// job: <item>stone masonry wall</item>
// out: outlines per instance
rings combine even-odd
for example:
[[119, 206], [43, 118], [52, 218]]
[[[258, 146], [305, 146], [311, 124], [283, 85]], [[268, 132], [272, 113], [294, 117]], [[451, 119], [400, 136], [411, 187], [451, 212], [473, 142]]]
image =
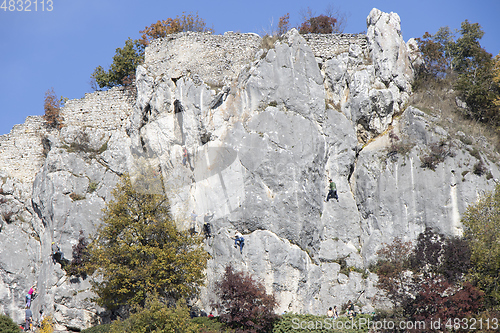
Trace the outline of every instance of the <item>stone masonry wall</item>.
[[[253, 33], [244, 34], [228, 32], [222, 35], [213, 35], [209, 33], [189, 32], [184, 32], [171, 35], [165, 38], [154, 40], [146, 50], [145, 61], [150, 71], [157, 75], [165, 73], [172, 78], [177, 78], [188, 74], [197, 75], [206, 83], [217, 86], [227, 85], [236, 78], [242, 67], [254, 59], [261, 46], [261, 37]], [[364, 52], [368, 49], [366, 36], [362, 34], [305, 34], [304, 37], [313, 51], [316, 57], [328, 59], [338, 54], [349, 51], [350, 45], [359, 45]]]
[[359, 45], [366, 55], [368, 48], [368, 43], [366, 35], [360, 34], [304, 34], [303, 37], [311, 48], [316, 57], [320, 57], [325, 59], [329, 59], [343, 52], [348, 52], [351, 45]]
[[85, 97], [81, 99], [69, 100], [66, 104], [61, 113], [64, 119], [64, 126], [70, 126], [95, 127], [106, 130], [113, 130], [119, 128], [124, 120], [130, 115], [135, 101], [132, 92], [127, 92], [120, 88], [114, 88], [107, 91], [100, 91], [85, 94]]
[[[44, 126], [43, 116], [29, 116], [23, 124], [15, 125], [9, 134], [0, 136], [0, 175], [12, 177], [24, 182], [33, 182], [36, 174], [44, 163], [44, 149], [41, 140], [52, 132]], [[69, 100], [61, 110], [64, 126], [72, 126], [93, 127], [105, 130], [113, 130], [119, 128], [132, 111], [134, 99], [120, 88], [114, 88], [107, 91], [103, 91], [86, 94], [82, 99]]]
[[170, 35], [165, 38], [154, 40], [146, 50], [145, 62], [152, 73], [159, 75], [165, 73], [172, 78], [177, 78], [190, 73], [198, 75], [205, 83], [217, 86], [228, 84], [236, 78], [242, 67], [251, 61], [261, 46], [261, 39], [257, 34], [249, 33], [243, 34], [239, 33], [227, 32], [222, 35], [214, 35], [210, 33], [187, 32]]
[[0, 174], [5, 177], [7, 176], [15, 178], [23, 182], [32, 182], [36, 173], [43, 164], [44, 157], [43, 153], [42, 138], [47, 132], [44, 126], [42, 116], [29, 116], [23, 124], [19, 124], [14, 126], [9, 134], [0, 135]]

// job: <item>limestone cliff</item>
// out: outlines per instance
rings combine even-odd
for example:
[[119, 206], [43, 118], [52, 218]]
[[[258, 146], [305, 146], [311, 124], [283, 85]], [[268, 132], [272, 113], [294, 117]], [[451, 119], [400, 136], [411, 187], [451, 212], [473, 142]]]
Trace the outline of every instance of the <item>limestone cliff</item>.
[[[376, 276], [365, 270], [383, 244], [398, 236], [411, 241], [429, 225], [449, 234], [461, 233], [460, 214], [483, 191], [492, 189], [499, 172], [497, 165], [477, 154], [436, 124], [434, 118], [408, 104], [416, 57], [402, 39], [399, 16], [374, 9], [367, 18], [367, 35], [300, 35], [293, 28], [268, 50], [262, 50], [258, 35], [229, 33], [217, 35], [187, 32], [154, 41], [146, 50], [146, 62], [137, 69], [137, 94], [118, 88], [86, 95], [82, 100], [69, 101], [63, 111], [65, 126], [58, 132], [45, 129], [39, 117], [30, 117], [25, 124], [16, 126], [10, 134], [0, 137], [1, 214], [0, 245], [0, 309], [21, 322], [24, 295], [31, 284], [37, 281], [40, 296], [32, 303], [36, 314], [41, 306], [54, 315], [61, 329], [82, 328], [91, 325], [102, 311], [86, 299], [90, 296], [88, 280], [70, 280], [50, 257], [50, 242], [57, 242], [68, 259], [81, 231], [88, 237], [100, 222], [101, 211], [122, 172], [134, 174], [149, 166], [161, 171], [178, 225], [183, 228], [190, 228], [190, 215], [193, 210], [199, 215], [196, 228], [200, 232], [204, 213], [213, 212], [213, 238], [205, 245], [212, 257], [207, 269], [207, 283], [197, 303], [208, 311], [214, 284], [228, 263], [256, 275], [278, 296], [280, 310], [322, 314], [327, 307], [356, 299], [367, 311], [377, 304]], [[444, 160], [432, 169], [421, 167], [421, 159], [432, 149], [440, 149]], [[340, 201], [325, 202], [329, 177], [336, 182]], [[491, 172], [488, 177], [467, 173], [481, 158]], [[246, 244], [242, 253], [232, 247], [235, 230], [244, 234]], [[357, 268], [349, 273], [340, 264]], [[183, 148], [189, 153], [183, 164]]]

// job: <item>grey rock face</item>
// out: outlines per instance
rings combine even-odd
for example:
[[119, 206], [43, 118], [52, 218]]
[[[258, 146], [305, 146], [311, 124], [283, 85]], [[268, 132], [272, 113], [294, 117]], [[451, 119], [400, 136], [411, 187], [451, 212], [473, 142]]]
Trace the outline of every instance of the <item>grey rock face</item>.
[[[94, 233], [120, 174], [160, 170], [171, 203], [172, 213], [180, 229], [194, 227], [201, 233], [205, 213], [213, 213], [213, 237], [204, 244], [211, 255], [207, 271], [207, 285], [202, 291], [197, 304], [209, 311], [215, 284], [228, 264], [251, 273], [263, 281], [269, 293], [274, 290], [280, 303], [279, 310], [319, 314], [329, 307], [357, 299], [368, 312], [381, 305], [374, 275], [365, 269], [376, 259], [376, 251], [397, 236], [412, 241], [428, 225], [448, 234], [461, 234], [460, 215], [485, 190], [491, 189], [499, 175], [498, 167], [482, 156], [494, 179], [469, 174], [477, 160], [459, 140], [455, 140], [428, 115], [412, 107], [404, 108], [411, 90], [412, 66], [418, 61], [403, 41], [398, 14], [387, 14], [374, 9], [368, 18], [368, 36], [342, 36], [328, 48], [331, 37], [309, 36], [306, 40], [293, 28], [268, 51], [258, 51], [261, 39], [255, 35], [227, 34], [223, 36], [189, 33], [157, 41], [146, 51], [146, 62], [137, 69], [137, 97], [133, 99], [118, 89], [88, 95], [82, 100], [70, 102], [64, 112], [67, 125], [59, 132], [45, 133], [46, 156], [35, 154], [40, 171], [19, 172], [18, 165], [28, 165], [30, 160], [21, 160], [13, 169], [0, 162], [0, 241], [3, 249], [0, 253], [0, 309], [22, 322], [23, 295], [36, 280], [40, 296], [32, 302], [35, 314], [42, 306], [57, 319], [58, 329], [89, 327], [104, 311], [88, 301], [90, 286], [88, 280], [70, 279], [50, 257], [51, 242], [58, 243], [66, 259], [72, 259], [72, 246], [78, 242], [81, 230], [86, 237]], [[421, 167], [421, 160], [436, 142], [448, 156], [432, 170]], [[0, 139], [6, 161], [18, 156], [10, 137]], [[339, 199], [325, 202], [329, 178], [336, 182]], [[234, 248], [234, 233], [243, 233], [246, 242], [242, 252]], [[199, 216], [193, 226], [190, 216], [193, 209]], [[205, 62], [195, 54], [203, 54], [215, 62]], [[388, 138], [389, 125], [399, 139]], [[42, 143], [27, 150], [43, 150]], [[15, 143], [27, 139], [15, 136]]]

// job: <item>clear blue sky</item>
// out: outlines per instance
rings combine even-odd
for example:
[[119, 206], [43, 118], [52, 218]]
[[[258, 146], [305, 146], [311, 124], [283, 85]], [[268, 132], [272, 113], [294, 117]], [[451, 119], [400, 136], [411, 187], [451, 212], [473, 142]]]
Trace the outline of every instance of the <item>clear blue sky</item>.
[[[39, 0], [35, 12], [35, 0], [31, 0], [31, 11], [9, 11], [9, 0], [6, 0], [7, 10], [0, 9], [0, 134], [8, 133], [14, 124], [22, 123], [28, 115], [43, 115], [44, 92], [53, 87], [57, 95], [73, 99], [82, 97], [91, 90], [89, 83], [91, 74], [98, 65], [108, 68], [117, 47], [122, 47], [127, 38], [139, 38], [139, 31], [157, 20], [180, 15], [184, 12], [196, 12], [219, 34], [229, 31], [250, 32], [260, 33], [269, 28], [272, 18], [276, 26], [278, 18], [288, 12], [292, 26], [297, 26], [301, 22], [300, 12], [309, 6], [318, 16], [331, 4], [347, 15], [346, 34], [366, 31], [366, 17], [374, 6], [382, 11], [398, 13], [401, 19], [404, 40], [422, 36], [424, 32], [435, 33], [440, 26], [447, 26], [456, 30], [465, 19], [480, 23], [485, 33], [481, 43], [493, 56], [500, 52], [500, 0], [427, 0], [417, 1], [391, 0], [311, 1], [254, 0], [250, 1], [234, 0], [175, 1], [157, 0], [63, 0], [45, 1], [44, 12]], [[19, 4], [28, 5], [28, 0], [16, 1], [16, 9], [20, 8]]]

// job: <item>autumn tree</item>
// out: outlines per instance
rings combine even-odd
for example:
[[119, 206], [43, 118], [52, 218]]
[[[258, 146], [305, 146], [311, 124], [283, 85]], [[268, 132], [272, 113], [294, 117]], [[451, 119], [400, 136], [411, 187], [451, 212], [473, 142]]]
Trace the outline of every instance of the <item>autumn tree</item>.
[[204, 271], [207, 264], [208, 255], [202, 247], [202, 237], [191, 237], [187, 231], [179, 231], [171, 216], [167, 197], [155, 191], [142, 191], [143, 186], [135, 186], [136, 183], [146, 183], [147, 179], [137, 180], [133, 184], [129, 176], [124, 175], [113, 192], [114, 199], [108, 202], [103, 212], [102, 223], [89, 247], [90, 259], [90, 270], [95, 271], [92, 283], [93, 291], [97, 294], [96, 303], [109, 309], [114, 309], [123, 305], [144, 307], [147, 297], [163, 300], [176, 300], [190, 297], [197, 293], [205, 278]]
[[236, 332], [269, 332], [276, 317], [274, 313], [277, 303], [274, 295], [267, 294], [264, 286], [253, 278], [249, 273], [239, 272], [235, 271], [231, 266], [227, 266], [223, 278], [216, 285], [216, 293], [219, 299], [213, 306], [217, 309], [221, 320], [236, 330]]
[[470, 267], [470, 250], [467, 241], [462, 238], [456, 237], [449, 237], [435, 231], [428, 227], [425, 231], [419, 234], [414, 249], [409, 257], [409, 267], [414, 273], [415, 278], [427, 279], [437, 277], [441, 280], [443, 279], [452, 284], [461, 280], [467, 274]]
[[475, 285], [485, 293], [485, 304], [489, 309], [500, 305], [500, 186], [497, 186], [494, 192], [487, 194], [483, 197], [475, 204], [469, 206], [466, 211], [462, 220], [465, 230], [465, 237], [470, 246], [471, 252], [471, 263], [472, 265], [468, 279]]
[[317, 33], [327, 34], [332, 33], [342, 33], [346, 23], [346, 19], [345, 15], [338, 10], [331, 6], [326, 8], [325, 13], [318, 16], [315, 16], [314, 12], [308, 6], [307, 10], [302, 10], [301, 14], [303, 21], [298, 28], [300, 34]]
[[411, 276], [407, 274], [409, 266], [409, 259], [412, 252], [412, 246], [411, 242], [404, 242], [399, 238], [395, 238], [391, 244], [387, 244], [381, 249], [377, 251], [378, 259], [375, 269], [379, 277], [378, 283], [378, 287], [383, 290], [396, 308], [400, 307], [410, 295]]
[[196, 14], [189, 13], [189, 14], [184, 13], [180, 16], [177, 16], [175, 19], [169, 18], [165, 20], [159, 20], [144, 29], [140, 31], [142, 37], [140, 41], [142, 45], [146, 46], [154, 39], [165, 37], [170, 34], [187, 31], [206, 32], [211, 32], [214, 30], [206, 27], [205, 21]]
[[424, 66], [420, 66], [418, 75], [422, 81], [422, 79], [428, 80], [431, 79], [443, 79], [446, 75], [450, 73], [451, 57], [451, 48], [453, 47], [454, 39], [453, 41], [454, 35], [448, 26], [442, 27], [433, 35], [426, 31], [422, 37], [423, 38], [416, 38], [416, 40], [424, 62]]
[[287, 13], [279, 18], [278, 27], [278, 35], [282, 35], [286, 33], [290, 28], [290, 22], [289, 24], [290, 17], [289, 13]]
[[62, 97], [59, 98], [55, 93], [53, 87], [45, 92], [44, 109], [45, 113], [43, 117], [47, 126], [50, 128], [61, 129], [63, 125], [63, 119], [60, 113], [61, 111], [61, 107], [64, 105], [65, 99]]
[[426, 327], [430, 328], [430, 321], [435, 321], [440, 319], [444, 324], [448, 318], [464, 318], [477, 315], [482, 307], [482, 299], [483, 293], [467, 281], [461, 286], [454, 285], [443, 279], [428, 278], [418, 285], [419, 289], [413, 298], [409, 299], [404, 308], [406, 317], [411, 320], [416, 321], [422, 321], [426, 322]]

